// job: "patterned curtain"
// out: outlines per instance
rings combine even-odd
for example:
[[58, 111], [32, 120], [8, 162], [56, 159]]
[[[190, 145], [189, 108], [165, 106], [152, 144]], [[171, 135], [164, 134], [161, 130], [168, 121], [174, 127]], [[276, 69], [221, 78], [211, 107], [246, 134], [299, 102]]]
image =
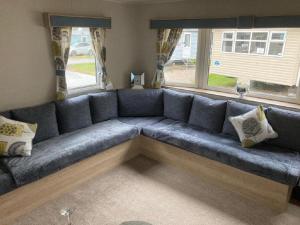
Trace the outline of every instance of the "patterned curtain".
[[156, 73], [152, 82], [152, 86], [155, 88], [159, 88], [163, 85], [165, 81], [164, 76], [164, 67], [171, 57], [179, 40], [182, 33], [182, 28], [175, 28], [171, 29], [159, 29], [158, 31], [157, 50], [157, 66]]
[[90, 28], [90, 33], [92, 40], [93, 49], [95, 54], [96, 62], [97, 77], [100, 77], [100, 82], [101, 88], [106, 90], [113, 89], [113, 86], [110, 77], [107, 73], [106, 66], [105, 67], [106, 57], [105, 36], [106, 30], [103, 28]]
[[56, 90], [57, 100], [62, 100], [66, 98], [67, 94], [67, 86], [65, 72], [69, 54], [70, 46], [72, 31], [72, 27], [51, 27], [52, 50], [53, 52], [55, 65], [56, 75]]

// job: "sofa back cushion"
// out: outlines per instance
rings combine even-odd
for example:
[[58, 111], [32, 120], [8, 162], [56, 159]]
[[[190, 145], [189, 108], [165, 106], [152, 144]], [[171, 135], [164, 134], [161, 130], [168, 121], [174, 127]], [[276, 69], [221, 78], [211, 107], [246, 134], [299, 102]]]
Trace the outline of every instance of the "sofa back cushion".
[[189, 115], [193, 99], [193, 95], [185, 93], [183, 93], [171, 90], [164, 90], [164, 116], [168, 118], [180, 121], [187, 122]]
[[35, 143], [54, 137], [59, 135], [57, 120], [56, 115], [56, 111], [55, 104], [53, 103], [48, 103], [42, 105], [31, 107], [13, 110], [11, 111], [13, 120], [14, 119], [26, 123], [37, 124], [37, 129], [35, 137], [32, 142]]
[[272, 127], [278, 134], [278, 138], [270, 140], [268, 142], [284, 148], [289, 148], [291, 149], [300, 151], [300, 140], [299, 136], [300, 132], [300, 112], [296, 112], [275, 108], [271, 107], [267, 109], [267, 113], [266, 114], [268, 121]]
[[90, 102], [91, 112], [93, 123], [97, 123], [103, 121], [118, 117], [118, 112], [117, 95], [115, 91], [110, 91], [112, 92], [104, 92], [90, 95]]
[[163, 91], [159, 89], [145, 89], [141, 90], [127, 89], [118, 90], [118, 98], [119, 116], [127, 117], [136, 116], [163, 116]]
[[63, 133], [69, 132], [92, 125], [91, 113], [90, 112], [89, 97], [86, 95], [82, 95], [84, 96], [80, 96], [56, 102], [57, 110], [57, 116], [60, 132]]
[[9, 119], [11, 118], [11, 112], [9, 111], [3, 111], [5, 112], [0, 112], [0, 115], [5, 117]]
[[238, 136], [233, 126], [229, 120], [229, 117], [240, 116], [238, 115], [244, 114], [256, 108], [256, 106], [245, 104], [233, 101], [228, 101], [227, 103], [227, 107], [226, 112], [222, 133], [226, 134], [238, 139]]
[[227, 102], [222, 100], [216, 100], [200, 96], [194, 96], [194, 98], [190, 115], [188, 123], [197, 127], [203, 128], [208, 130], [212, 132], [218, 132], [218, 133], [222, 131], [225, 115]]

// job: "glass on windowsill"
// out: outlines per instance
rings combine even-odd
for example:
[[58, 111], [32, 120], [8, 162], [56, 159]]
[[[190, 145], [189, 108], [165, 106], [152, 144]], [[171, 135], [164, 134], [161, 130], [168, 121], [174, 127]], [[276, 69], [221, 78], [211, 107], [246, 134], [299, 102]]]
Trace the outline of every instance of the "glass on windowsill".
[[249, 88], [248, 84], [244, 83], [237, 83], [236, 87], [236, 91], [240, 98], [243, 98], [247, 93]]

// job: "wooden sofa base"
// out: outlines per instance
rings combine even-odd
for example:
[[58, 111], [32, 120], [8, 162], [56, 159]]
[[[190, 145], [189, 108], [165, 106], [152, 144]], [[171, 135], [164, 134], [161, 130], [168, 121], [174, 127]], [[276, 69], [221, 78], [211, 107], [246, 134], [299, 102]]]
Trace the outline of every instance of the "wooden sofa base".
[[10, 225], [12, 221], [36, 208], [50, 200], [54, 199], [88, 180], [101, 174], [141, 154], [160, 162], [170, 164], [192, 172], [201, 178], [232, 191], [237, 192], [248, 198], [264, 204], [278, 211], [284, 211], [287, 207], [290, 197], [291, 187], [265, 178], [248, 173], [226, 165], [200, 156], [170, 145], [143, 136], [139, 136], [133, 140], [128, 141], [89, 158], [81, 161], [53, 174], [34, 182], [19, 188], [0, 197], [0, 225]]
[[141, 152], [146, 156], [160, 162], [170, 164], [188, 170], [201, 177], [201, 179], [205, 179], [210, 182], [232, 191], [237, 192], [246, 197], [268, 206], [273, 209], [279, 211], [283, 211], [287, 208], [291, 193], [291, 187], [256, 175], [240, 170], [216, 161], [211, 160], [201, 156], [181, 149], [174, 146], [157, 141], [156, 140], [141, 136], [139, 140], [143, 143], [141, 146]]

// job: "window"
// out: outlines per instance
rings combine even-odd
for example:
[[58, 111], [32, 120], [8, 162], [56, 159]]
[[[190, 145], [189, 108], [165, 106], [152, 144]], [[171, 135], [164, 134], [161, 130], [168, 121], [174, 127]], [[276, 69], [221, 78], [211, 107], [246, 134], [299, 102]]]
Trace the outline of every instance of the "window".
[[249, 32], [237, 32], [236, 34], [235, 51], [237, 53], [248, 53], [249, 51], [250, 41], [251, 33]]
[[278, 56], [282, 56], [283, 55], [283, 51], [285, 42], [285, 38], [286, 34], [283, 32], [272, 32], [271, 35], [270, 43], [269, 48], [268, 55]]
[[176, 47], [169, 62], [165, 66], [164, 71], [166, 83], [170, 85], [190, 86], [194, 87], [196, 82], [196, 63], [198, 44], [198, 29], [184, 29]]
[[[231, 93], [235, 93], [235, 88], [238, 83], [248, 84], [249, 90], [248, 95], [253, 96], [291, 102], [300, 102], [300, 91], [299, 87], [300, 77], [300, 28], [273, 28], [265, 29], [205, 29], [197, 30], [185, 29], [171, 59], [165, 67], [165, 76], [167, 85], [186, 86]], [[185, 44], [187, 37], [186, 33], [190, 33], [190, 47]], [[195, 41], [199, 38], [199, 43]], [[189, 49], [190, 55], [187, 54]]]
[[222, 51], [225, 52], [233, 52], [233, 48], [234, 36], [233, 37], [234, 33], [232, 32], [225, 32], [224, 31], [223, 36]]
[[[287, 57], [268, 57], [271, 56], [284, 56], [283, 51], [288, 31], [284, 32], [273, 30], [254, 30], [250, 29], [241, 31], [237, 30], [233, 31], [227, 31], [217, 29], [209, 31], [213, 37], [211, 47], [209, 73], [205, 87], [209, 89], [230, 92], [234, 92], [237, 83], [243, 83], [248, 85], [250, 95], [269, 97], [273, 99], [296, 99], [297, 89], [299, 80], [300, 52], [300, 37], [299, 33], [300, 29], [290, 29], [290, 33], [291, 37], [290, 41], [292, 44], [287, 53]], [[243, 54], [221, 54], [224, 50], [224, 42], [229, 39], [235, 43], [234, 53], [245, 53]], [[218, 44], [219, 38], [223, 38], [222, 45]], [[293, 46], [296, 41], [297, 47]], [[230, 32], [234, 33], [231, 37]]]
[[262, 55], [266, 53], [267, 43], [268, 36], [268, 32], [252, 32], [251, 42], [250, 53], [255, 54], [262, 54]]
[[191, 34], [189, 33], [185, 33], [184, 36], [184, 47], [191, 47]]
[[75, 89], [92, 87], [97, 85], [98, 83], [97, 81], [98, 79], [96, 75], [96, 63], [90, 35], [89, 28], [72, 28], [72, 33], [70, 49], [68, 62], [66, 70], [66, 76], [67, 86], [70, 91]]

